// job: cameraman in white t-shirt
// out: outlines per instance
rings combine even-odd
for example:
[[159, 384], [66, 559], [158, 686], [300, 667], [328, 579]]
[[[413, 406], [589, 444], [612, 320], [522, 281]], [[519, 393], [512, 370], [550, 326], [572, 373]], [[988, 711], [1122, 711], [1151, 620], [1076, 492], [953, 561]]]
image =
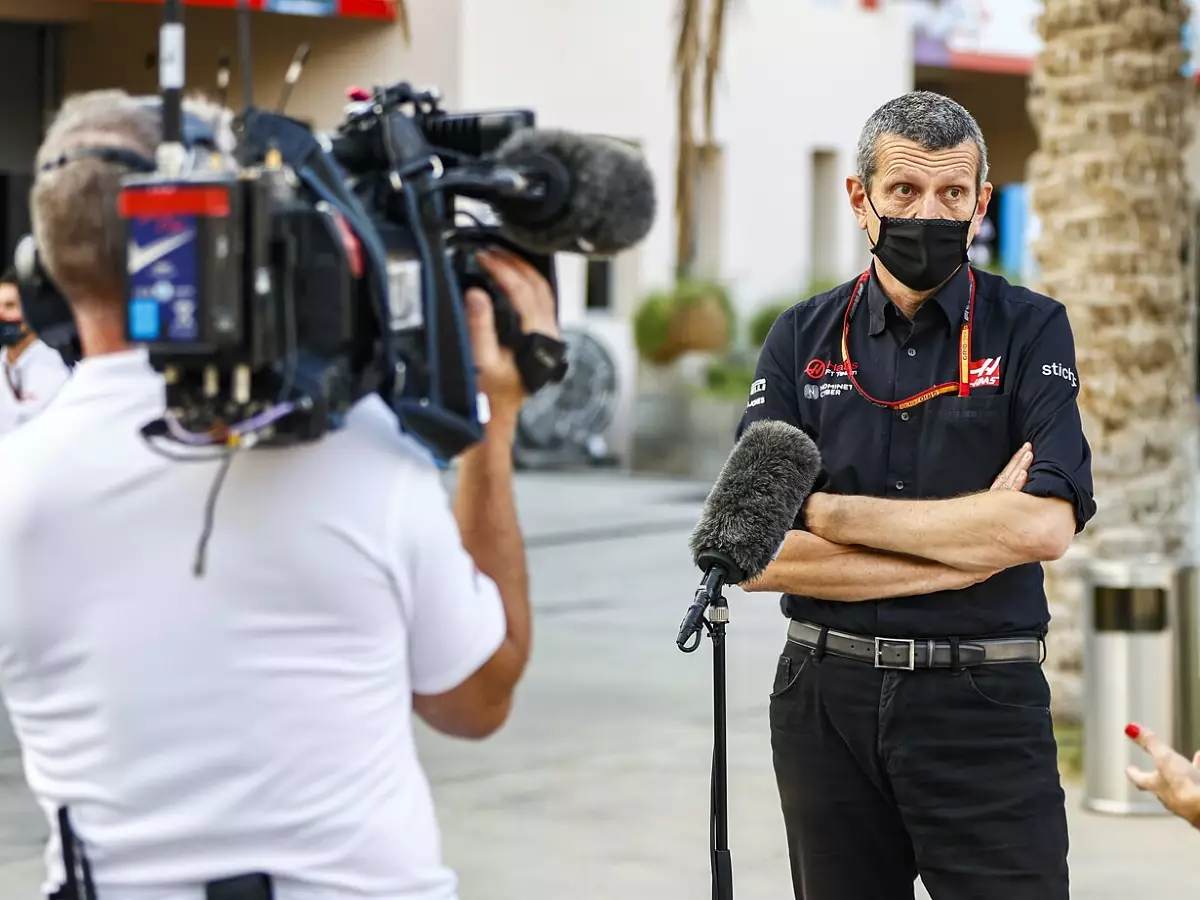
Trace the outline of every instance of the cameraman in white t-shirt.
[[[452, 900], [457, 878], [443, 863], [430, 789], [415, 751], [412, 712], [445, 734], [482, 739], [504, 723], [531, 647], [526, 556], [514, 506], [511, 446], [523, 391], [511, 354], [497, 343], [489, 297], [473, 291], [467, 300], [480, 387], [491, 403], [486, 439], [462, 457], [452, 505], [428, 456], [399, 434], [395, 419], [377, 397], [360, 402], [344, 428], [313, 444], [241, 453], [230, 468], [219, 498], [204, 578], [193, 577], [192, 563], [218, 462], [174, 462], [150, 450], [138, 430], [164, 411], [164, 382], [123, 338], [121, 282], [126, 253], [116, 205], [123, 165], [86, 155], [80, 148], [119, 148], [152, 159], [160, 132], [159, 113], [114, 90], [67, 99], [40, 148], [31, 211], [42, 263], [73, 309], [85, 355], [54, 404], [0, 443], [6, 494], [0, 518], [0, 678], [30, 786], [51, 820], [48, 894], [67, 882], [58, 837], [68, 826], [91, 868], [77, 880], [94, 883], [99, 900], [202, 900], [206, 897], [303, 900]], [[484, 263], [522, 315], [524, 329], [558, 336], [553, 299], [547, 283], [523, 262], [497, 255]]]
[[59, 353], [37, 338], [25, 323], [21, 307], [19, 288], [14, 268], [10, 267], [0, 275], [0, 363], [4, 376], [0, 383], [0, 436], [34, 417], [57, 393], [69, 377], [70, 371]]

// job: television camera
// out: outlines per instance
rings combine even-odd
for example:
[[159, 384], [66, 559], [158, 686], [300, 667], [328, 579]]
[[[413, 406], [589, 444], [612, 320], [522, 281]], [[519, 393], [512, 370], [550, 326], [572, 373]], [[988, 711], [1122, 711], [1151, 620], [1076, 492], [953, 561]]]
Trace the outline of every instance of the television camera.
[[[118, 208], [127, 228], [126, 334], [130, 342], [147, 346], [151, 363], [167, 383], [167, 413], [145, 432], [195, 446], [227, 447], [312, 441], [338, 427], [357, 400], [377, 392], [394, 411], [402, 428], [446, 461], [482, 437], [482, 424], [462, 299], [465, 289], [481, 285], [493, 296], [499, 340], [512, 349], [528, 392], [564, 377], [564, 344], [546, 335], [522, 334], [515, 310], [475, 261], [478, 250], [498, 245], [529, 260], [556, 288], [554, 253], [566, 250], [607, 256], [633, 246], [648, 233], [655, 215], [654, 181], [636, 149], [620, 140], [536, 129], [532, 110], [447, 113], [436, 94], [404, 83], [351, 92], [345, 119], [334, 134], [321, 134], [282, 112], [253, 107], [245, 28], [241, 48], [246, 106], [235, 122], [236, 148], [232, 161], [215, 153], [214, 127], [183, 111], [183, 30], [180, 0], [167, 0], [158, 52], [163, 139], [154, 161], [115, 156], [110, 147], [82, 151], [134, 169], [123, 181]], [[66, 304], [41, 266], [31, 237], [17, 252], [27, 322], [68, 357], [80, 352]], [[288, 73], [284, 98], [298, 77], [307, 50], [303, 48]], [[470, 202], [482, 205], [483, 215], [462, 210]]]

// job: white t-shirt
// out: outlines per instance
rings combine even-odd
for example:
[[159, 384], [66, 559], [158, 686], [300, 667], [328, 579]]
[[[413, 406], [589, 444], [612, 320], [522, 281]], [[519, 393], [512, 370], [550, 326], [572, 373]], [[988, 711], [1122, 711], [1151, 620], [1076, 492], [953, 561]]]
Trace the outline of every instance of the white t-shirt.
[[10, 362], [6, 348], [0, 348], [0, 368], [4, 377], [0, 377], [0, 435], [5, 434], [33, 418], [53, 399], [69, 378], [71, 372], [58, 352], [40, 340], [35, 339], [18, 357], [15, 363]]
[[[6, 498], [0, 509], [0, 683], [23, 753], [26, 776], [55, 830], [54, 809], [65, 804], [91, 860], [98, 894], [123, 900], [203, 900], [203, 881], [260, 870], [275, 876], [277, 900], [449, 900], [456, 895], [456, 876], [443, 865], [433, 803], [414, 746], [410, 695], [449, 691], [478, 669], [502, 644], [506, 621], [497, 590], [466, 555], [435, 465], [403, 437], [382, 401], [367, 399], [352, 411], [345, 429], [309, 446], [252, 450], [235, 458], [218, 498], [204, 578], [194, 578], [191, 568], [218, 462], [172, 462], [147, 447], [138, 429], [163, 411], [163, 385], [139, 350], [83, 360], [53, 405], [0, 443]], [[62, 878], [56, 837], [46, 852], [52, 883]]]

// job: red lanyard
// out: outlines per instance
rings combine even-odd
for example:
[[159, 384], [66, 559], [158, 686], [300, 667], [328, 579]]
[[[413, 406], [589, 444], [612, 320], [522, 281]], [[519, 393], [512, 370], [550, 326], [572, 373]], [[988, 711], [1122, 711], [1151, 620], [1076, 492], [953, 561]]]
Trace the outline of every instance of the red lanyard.
[[888, 409], [905, 409], [913, 407], [939, 396], [954, 392], [963, 397], [970, 396], [970, 361], [971, 339], [976, 286], [973, 272], [968, 267], [969, 297], [966, 315], [960, 330], [960, 355], [958, 380], [937, 385], [910, 397], [896, 401], [881, 401], [866, 393], [856, 379], [849, 353], [849, 332], [851, 320], [869, 279], [870, 271], [864, 272], [857, 281], [846, 309], [841, 340], [841, 351], [846, 374], [853, 386], [862, 397], [876, 406]]

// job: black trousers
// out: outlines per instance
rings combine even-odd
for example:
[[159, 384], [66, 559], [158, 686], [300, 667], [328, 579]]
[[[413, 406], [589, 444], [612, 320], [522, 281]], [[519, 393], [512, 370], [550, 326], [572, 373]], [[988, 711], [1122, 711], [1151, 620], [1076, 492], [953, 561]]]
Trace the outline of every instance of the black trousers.
[[957, 670], [884, 671], [862, 662], [817, 654], [789, 641], [780, 659], [769, 707], [774, 764], [787, 833], [796, 900], [913, 900], [915, 879], [919, 873], [933, 900], [1069, 900], [1065, 800], [1059, 777], [1046, 678], [1036, 663], [1012, 663]]

